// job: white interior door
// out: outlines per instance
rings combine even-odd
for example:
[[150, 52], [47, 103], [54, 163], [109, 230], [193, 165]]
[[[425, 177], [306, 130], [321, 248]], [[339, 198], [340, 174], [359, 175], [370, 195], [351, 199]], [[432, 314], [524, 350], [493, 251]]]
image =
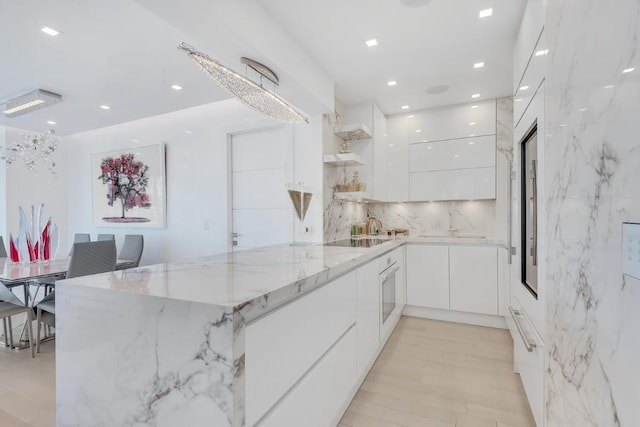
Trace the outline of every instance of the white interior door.
[[231, 211], [232, 250], [240, 250], [277, 244], [292, 241], [293, 237], [293, 207], [288, 195], [286, 184], [292, 180], [292, 136], [290, 127], [280, 127], [231, 135]]

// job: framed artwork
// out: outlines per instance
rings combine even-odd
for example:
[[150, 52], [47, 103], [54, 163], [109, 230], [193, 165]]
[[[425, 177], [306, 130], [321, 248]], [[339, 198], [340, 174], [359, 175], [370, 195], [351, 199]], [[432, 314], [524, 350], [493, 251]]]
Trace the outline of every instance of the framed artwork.
[[166, 227], [166, 193], [165, 150], [164, 143], [153, 145], [92, 154], [93, 208], [93, 221], [96, 226], [117, 226], [161, 228]]

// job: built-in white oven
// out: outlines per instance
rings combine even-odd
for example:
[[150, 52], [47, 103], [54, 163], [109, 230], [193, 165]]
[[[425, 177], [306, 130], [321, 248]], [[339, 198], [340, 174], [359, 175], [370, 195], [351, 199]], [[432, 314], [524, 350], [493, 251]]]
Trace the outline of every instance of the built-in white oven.
[[397, 322], [402, 306], [402, 302], [398, 301], [399, 289], [402, 285], [402, 281], [400, 275], [400, 264], [397, 251], [394, 251], [382, 257], [379, 266], [380, 308], [380, 332], [382, 340], [386, 339]]

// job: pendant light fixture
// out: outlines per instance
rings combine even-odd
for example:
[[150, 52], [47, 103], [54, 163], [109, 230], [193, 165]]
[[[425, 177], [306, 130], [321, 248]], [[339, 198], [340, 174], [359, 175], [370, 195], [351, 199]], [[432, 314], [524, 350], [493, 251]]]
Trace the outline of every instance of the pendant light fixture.
[[182, 42], [179, 48], [186, 51], [193, 60], [198, 64], [227, 91], [248, 106], [266, 115], [281, 121], [292, 123], [309, 123], [308, 117], [272, 91], [262, 86], [262, 79], [265, 78], [274, 84], [274, 89], [279, 83], [277, 75], [270, 69], [264, 65], [248, 58], [242, 58], [242, 62], [261, 75], [261, 84], [257, 83], [229, 68], [205, 54]]

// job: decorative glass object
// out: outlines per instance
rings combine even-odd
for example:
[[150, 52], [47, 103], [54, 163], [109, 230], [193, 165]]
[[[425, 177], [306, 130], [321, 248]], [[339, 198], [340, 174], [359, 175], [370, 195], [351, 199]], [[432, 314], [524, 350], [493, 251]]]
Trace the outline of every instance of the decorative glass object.
[[310, 243], [303, 241], [303, 236], [305, 231], [304, 220], [310, 204], [313, 194], [301, 183], [296, 184], [288, 184], [287, 187], [290, 198], [294, 206], [296, 214], [298, 218], [296, 230], [293, 245], [305, 245]]
[[0, 159], [5, 160], [9, 166], [21, 158], [23, 160], [28, 170], [38, 172], [41, 166], [47, 167], [48, 171], [53, 177], [57, 176], [55, 169], [55, 163], [53, 156], [58, 147], [58, 139], [55, 135], [55, 131], [51, 130], [44, 134], [26, 135], [22, 135], [20, 141], [9, 142], [6, 147], [0, 147]]
[[15, 238], [10, 233], [9, 243], [11, 261], [15, 263], [21, 263], [44, 262], [54, 258], [57, 254], [59, 243], [59, 235], [57, 225], [53, 223], [51, 218], [43, 225], [43, 218], [44, 204], [41, 204], [36, 212], [35, 206], [31, 206], [30, 221], [21, 206], [19, 208], [20, 222], [18, 234]]

